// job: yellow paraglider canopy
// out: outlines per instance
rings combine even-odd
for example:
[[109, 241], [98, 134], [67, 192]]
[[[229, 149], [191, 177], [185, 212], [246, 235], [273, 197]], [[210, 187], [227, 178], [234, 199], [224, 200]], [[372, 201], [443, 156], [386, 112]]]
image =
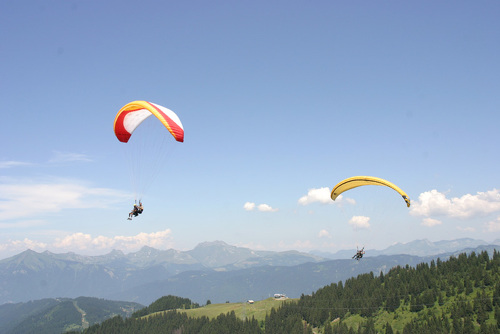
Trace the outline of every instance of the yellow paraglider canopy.
[[391, 188], [398, 192], [402, 196], [406, 203], [408, 208], [410, 205], [410, 199], [404, 191], [394, 184], [386, 180], [377, 177], [367, 176], [354, 176], [346, 179], [340, 182], [332, 189], [331, 196], [332, 200], [334, 200], [341, 194], [346, 191], [360, 186], [369, 185], [373, 185], [386, 186]]

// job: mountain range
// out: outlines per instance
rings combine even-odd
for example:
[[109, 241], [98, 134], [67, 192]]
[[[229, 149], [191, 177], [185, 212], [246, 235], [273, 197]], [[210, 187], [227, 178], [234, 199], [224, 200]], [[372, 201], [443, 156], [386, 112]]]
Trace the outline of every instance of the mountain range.
[[126, 254], [116, 250], [101, 256], [84, 256], [73, 253], [55, 254], [48, 251], [40, 253], [31, 250], [27, 250], [15, 256], [0, 261], [0, 304], [8, 302], [23, 302], [37, 299], [62, 297], [75, 298], [80, 296], [101, 297], [119, 293], [140, 285], [168, 278], [187, 271], [230, 271], [259, 266], [291, 266], [308, 262], [317, 262], [325, 259], [314, 255], [292, 251], [283, 252], [255, 251], [245, 248], [232, 246], [220, 241], [200, 243], [191, 251], [159, 250], [149, 247], [144, 247], [138, 252]]
[[202, 304], [209, 300], [214, 303], [266, 298], [276, 293], [283, 293], [295, 297], [312, 292], [325, 285], [371, 271], [375, 273], [384, 272], [397, 265], [413, 265], [429, 261], [438, 255], [445, 256], [464, 249], [476, 249], [487, 242], [471, 239], [461, 239], [434, 243], [427, 240], [422, 240], [392, 246], [383, 251], [368, 251], [363, 261], [352, 261], [353, 250], [339, 252], [335, 254], [319, 253], [256, 251], [247, 248], [232, 246], [220, 241], [201, 243], [190, 251], [160, 250], [145, 246], [138, 252], [126, 254], [116, 250], [101, 256], [84, 256], [73, 253], [55, 254], [47, 251], [40, 253], [28, 250], [10, 258], [0, 261], [0, 304], [22, 302], [47, 298], [73, 298], [84, 296], [137, 302], [146, 305], [162, 296], [170, 294], [187, 298]]
[[[500, 245], [500, 239], [497, 239], [492, 242], [487, 242], [483, 240], [468, 238], [460, 238], [462, 239], [450, 240], [445, 240], [434, 242], [430, 241], [427, 239], [416, 240], [408, 243], [397, 243], [383, 250], [376, 250], [372, 249], [366, 251], [367, 255], [366, 256], [391, 255], [395, 255], [404, 254], [418, 256], [430, 256], [459, 251], [468, 248], [475, 248], [484, 245]], [[353, 250], [344, 250], [334, 253], [325, 252], [319, 251], [312, 251], [309, 253], [322, 257], [330, 259], [343, 259], [353, 254]]]

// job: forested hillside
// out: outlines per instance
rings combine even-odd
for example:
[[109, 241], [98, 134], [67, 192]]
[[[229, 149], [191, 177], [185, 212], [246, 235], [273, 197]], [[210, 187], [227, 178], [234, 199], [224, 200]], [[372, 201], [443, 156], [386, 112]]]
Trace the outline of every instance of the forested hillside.
[[21, 303], [0, 305], [0, 333], [5, 334], [25, 334], [29, 333], [44, 334], [61, 333], [70, 330], [75, 330], [79, 331], [95, 323], [99, 323], [116, 315], [125, 316], [129, 316], [139, 309], [143, 309], [143, 305], [131, 302], [113, 301], [89, 297], [79, 297], [75, 299], [63, 298], [39, 300], [26, 303]]
[[[439, 260], [421, 264], [415, 267], [395, 267], [385, 275], [381, 274], [377, 277], [372, 273], [360, 275], [356, 278], [330, 285], [319, 290], [310, 296], [302, 296], [298, 302], [285, 305], [271, 314], [265, 328], [272, 333], [281, 333], [276, 325], [280, 324], [272, 319], [287, 319], [287, 314], [297, 314], [312, 327], [324, 327], [323, 333], [349, 333], [353, 331], [365, 333], [392, 333], [396, 332], [409, 333], [497, 333], [500, 326], [500, 254], [495, 250], [491, 259], [485, 251], [478, 255], [473, 252], [469, 255], [463, 254], [444, 262]], [[275, 325], [274, 329], [269, 328], [271, 324]]]
[[500, 328], [500, 253], [495, 250], [490, 258], [487, 252], [464, 254], [443, 261], [439, 260], [420, 264], [415, 267], [395, 267], [386, 274], [365, 274], [321, 288], [311, 295], [307, 296], [303, 295], [299, 300], [285, 303], [280, 307], [271, 311], [262, 322], [252, 319], [240, 319], [232, 312], [214, 318], [202, 317], [194, 319], [176, 311], [161, 312], [149, 317], [123, 319], [116, 317], [101, 324], [90, 327], [84, 333], [279, 333], [364, 333], [498, 333]]
[[175, 296], [169, 295], [160, 298], [148, 306], [137, 311], [132, 314], [132, 318], [138, 318], [146, 315], [171, 309], [186, 309], [197, 308], [201, 306], [197, 303], [193, 303], [190, 299], [186, 298], [177, 297]]

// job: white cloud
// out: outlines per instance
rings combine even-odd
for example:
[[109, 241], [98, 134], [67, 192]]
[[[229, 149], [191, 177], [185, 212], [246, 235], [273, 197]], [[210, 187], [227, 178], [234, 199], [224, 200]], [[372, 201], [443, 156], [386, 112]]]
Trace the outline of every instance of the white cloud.
[[25, 166], [32, 165], [31, 163], [16, 161], [3, 161], [1, 162], [0, 163], [0, 169], [16, 167], [21, 166]]
[[298, 203], [302, 205], [306, 205], [317, 202], [325, 204], [333, 203], [330, 196], [330, 190], [327, 186], [322, 188], [312, 189], [308, 190], [308, 191], [307, 195], [301, 197], [298, 201]]
[[17, 246], [24, 247], [30, 249], [44, 249], [47, 245], [46, 243], [35, 241], [25, 238], [24, 240], [20, 241], [13, 241], [12, 244]]
[[103, 236], [97, 236], [91, 240], [92, 246], [98, 249], [110, 249], [114, 247], [115, 243], [115, 242], [114, 238], [107, 237]]
[[56, 163], [75, 162], [91, 162], [92, 160], [86, 155], [78, 153], [68, 153], [56, 151], [53, 152], [53, 156], [49, 161], [49, 163]]
[[16, 254], [29, 249], [37, 251], [42, 251], [46, 249], [47, 245], [46, 243], [34, 241], [27, 238], [21, 240], [10, 240], [6, 243], [0, 245], [0, 250], [2, 253], [6, 253], [10, 255]]
[[92, 238], [90, 234], [86, 234], [79, 232], [67, 236], [61, 239], [57, 239], [52, 245], [57, 248], [68, 249], [79, 249], [77, 250], [87, 249], [92, 243]]
[[256, 206], [255, 203], [250, 202], [246, 202], [243, 207], [246, 211], [250, 211], [254, 210]]
[[433, 216], [446, 216], [456, 218], [468, 218], [500, 211], [500, 192], [496, 189], [485, 192], [479, 192], [475, 195], [467, 194], [460, 197], [455, 197], [450, 199], [446, 198], [446, 195], [435, 190], [433, 190], [420, 194], [418, 200], [413, 202], [409, 213], [414, 216], [422, 216], [426, 217]]
[[353, 226], [356, 229], [367, 229], [370, 227], [370, 223], [369, 222], [370, 218], [365, 216], [353, 216], [349, 221], [349, 225]]
[[167, 230], [150, 233], [140, 233], [135, 236], [127, 237], [123, 236], [115, 237], [116, 243], [120, 249], [127, 249], [131, 250], [134, 249], [138, 249], [144, 246], [148, 246], [156, 248], [164, 248], [168, 245], [171, 238], [171, 229], [165, 229]]
[[343, 205], [345, 203], [353, 205], [356, 203], [354, 199], [343, 197], [343, 195], [338, 196], [334, 202], [331, 198], [331, 191], [327, 186], [322, 188], [317, 188], [309, 189], [307, 194], [298, 199], [298, 204], [305, 206], [314, 203]]
[[254, 203], [250, 202], [246, 202], [243, 207], [246, 211], [251, 211], [255, 209], [262, 212], [275, 212], [279, 210], [275, 208], [273, 208], [267, 204], [261, 204], [257, 205]]
[[496, 217], [498, 218], [494, 221], [491, 221], [485, 224], [486, 226], [486, 231], [489, 232], [500, 232], [500, 217]]
[[425, 218], [421, 224], [421, 225], [431, 227], [438, 225], [441, 225], [442, 223], [441, 221], [436, 219], [430, 218]]
[[275, 212], [279, 210], [277, 209], [272, 207], [266, 204], [261, 204], [257, 206], [257, 209], [262, 212]]
[[323, 237], [330, 238], [331, 238], [331, 236], [329, 232], [326, 230], [325, 229], [321, 230], [318, 234], [319, 239], [320, 238], [325, 238]]
[[62, 210], [69, 209], [104, 208], [112, 204], [128, 199], [128, 195], [111, 189], [103, 188], [93, 188], [73, 180], [53, 180], [48, 182], [28, 183], [8, 183], [0, 184], [0, 220], [23, 219], [34, 217], [39, 218], [40, 215], [58, 212]]

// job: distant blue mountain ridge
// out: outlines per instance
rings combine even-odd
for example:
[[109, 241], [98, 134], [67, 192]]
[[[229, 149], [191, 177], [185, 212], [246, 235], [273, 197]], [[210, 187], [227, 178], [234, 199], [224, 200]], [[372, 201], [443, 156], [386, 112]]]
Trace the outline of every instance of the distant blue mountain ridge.
[[[468, 238], [460, 238], [462, 239], [449, 240], [445, 240], [433, 242], [426, 239], [415, 240], [407, 243], [397, 243], [383, 250], [378, 250], [370, 249], [366, 250], [366, 257], [384, 255], [400, 255], [402, 254], [418, 256], [429, 256], [447, 253], [451, 253], [469, 248], [474, 248], [485, 245], [500, 245], [500, 239], [497, 239], [492, 242], [487, 242], [483, 240]], [[321, 251], [311, 251], [310, 254], [312, 254], [329, 259], [343, 259], [353, 254], [354, 250], [343, 250], [333, 253]]]
[[255, 251], [247, 248], [232, 246], [222, 241], [205, 242], [188, 251], [160, 250], [145, 246], [137, 252], [126, 254], [116, 250], [102, 256], [84, 256], [73, 253], [55, 254], [47, 251], [40, 253], [28, 250], [17, 255], [0, 261], [0, 304], [12, 302], [24, 302], [46, 298], [76, 298], [82, 296], [136, 302], [146, 305], [162, 296], [170, 294], [190, 299], [202, 305], [208, 298], [213, 302], [219, 302], [266, 298], [276, 293], [284, 293], [291, 297], [297, 297], [304, 293], [310, 293], [325, 285], [371, 271], [375, 273], [386, 272], [396, 265], [415, 265], [440, 256], [445, 257], [461, 251], [485, 249], [489, 251], [500, 247], [500, 240], [490, 243], [472, 239], [459, 239], [448, 241], [431, 242], [427, 240], [418, 240], [404, 244], [397, 244], [381, 251], [369, 250], [361, 262], [350, 259], [355, 250], [348, 250], [332, 253], [288, 251], [284, 252], [264, 251]]

